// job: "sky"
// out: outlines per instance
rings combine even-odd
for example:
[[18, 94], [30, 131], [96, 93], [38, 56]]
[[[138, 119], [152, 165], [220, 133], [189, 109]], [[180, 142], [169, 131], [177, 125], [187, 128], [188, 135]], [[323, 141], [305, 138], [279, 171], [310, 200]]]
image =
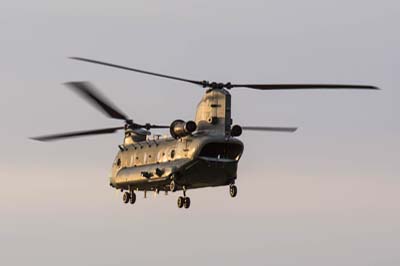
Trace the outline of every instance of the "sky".
[[[286, 266], [375, 265], [384, 266], [399, 265], [400, 227], [400, 166], [399, 77], [400, 57], [400, 6], [398, 1], [339, 0], [333, 1], [310, 0], [296, 1], [176, 1], [64, 1], [0, 1], [0, 65], [1, 81], [0, 118], [2, 125], [0, 132], [0, 265], [124, 265], [128, 264], [171, 265], [244, 264]], [[177, 209], [176, 200], [181, 193], [144, 197], [139, 194], [135, 206], [122, 204], [122, 194], [110, 188], [108, 180], [113, 159], [123, 136], [118, 134], [47, 143], [33, 142], [29, 137], [44, 134], [121, 125], [117, 121], [108, 119], [65, 87], [62, 82], [87, 80], [92, 82], [120, 108], [139, 123], [169, 123], [176, 119], [194, 119], [196, 105], [205, 90], [192, 85], [69, 60], [68, 56], [81, 56], [192, 79], [244, 83], [348, 83], [377, 85], [382, 91], [279, 91], [265, 92], [243, 89], [231, 91], [234, 123], [251, 126], [299, 126], [295, 134], [246, 132], [240, 137], [246, 147], [238, 169], [238, 197], [231, 199], [227, 187], [188, 191], [192, 204], [189, 210]]]

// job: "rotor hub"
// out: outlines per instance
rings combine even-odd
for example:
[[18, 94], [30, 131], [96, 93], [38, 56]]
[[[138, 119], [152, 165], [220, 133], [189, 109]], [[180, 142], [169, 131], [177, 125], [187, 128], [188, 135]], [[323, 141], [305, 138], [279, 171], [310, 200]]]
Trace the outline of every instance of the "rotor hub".
[[205, 80], [201, 82], [203, 83], [202, 84], [203, 88], [207, 88], [207, 87], [211, 89], [224, 89], [224, 88], [229, 90], [233, 87], [231, 83], [229, 82], [225, 83], [217, 82], [210, 82]]

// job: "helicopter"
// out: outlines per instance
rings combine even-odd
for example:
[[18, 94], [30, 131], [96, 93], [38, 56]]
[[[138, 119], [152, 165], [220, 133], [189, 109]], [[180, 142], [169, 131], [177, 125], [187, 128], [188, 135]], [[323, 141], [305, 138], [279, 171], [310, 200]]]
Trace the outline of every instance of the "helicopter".
[[[187, 194], [187, 190], [210, 187], [228, 186], [230, 197], [236, 197], [238, 191], [236, 184], [238, 164], [244, 149], [244, 144], [239, 138], [243, 131], [262, 131], [283, 132], [294, 133], [298, 127], [278, 127], [233, 125], [230, 90], [238, 88], [254, 89], [263, 91], [276, 90], [323, 89], [346, 89], [379, 90], [378, 87], [367, 85], [319, 84], [235, 84], [193, 80], [151, 72], [81, 57], [69, 57], [71, 59], [135, 72], [189, 83], [205, 88], [205, 93], [197, 107], [195, 120], [185, 121], [176, 118], [170, 125], [160, 125], [148, 123], [143, 124], [137, 123], [116, 107], [89, 82], [67, 82], [66, 85], [110, 118], [121, 120], [125, 122], [123, 126], [39, 136], [31, 138], [40, 141], [51, 141], [75, 137], [89, 136], [114, 133], [120, 130], [124, 131], [123, 143], [118, 146], [118, 151], [112, 166], [110, 181], [110, 187], [123, 192], [123, 203], [135, 204], [137, 191], [143, 191], [146, 198], [146, 192], [151, 191], [157, 194], [161, 191], [168, 192], [182, 191], [183, 195], [178, 197], [176, 205], [180, 208], [190, 208], [191, 201]], [[169, 129], [169, 137], [151, 136], [150, 129]]]

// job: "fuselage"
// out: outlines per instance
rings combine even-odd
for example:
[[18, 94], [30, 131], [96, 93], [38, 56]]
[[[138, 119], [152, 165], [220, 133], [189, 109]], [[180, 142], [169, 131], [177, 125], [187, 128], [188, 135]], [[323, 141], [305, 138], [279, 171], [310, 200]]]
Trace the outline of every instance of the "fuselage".
[[164, 138], [148, 140], [127, 145], [117, 154], [112, 167], [112, 175], [110, 179], [110, 185], [118, 189], [151, 190], [168, 190], [168, 185], [172, 179], [176, 181], [178, 190], [184, 186], [187, 188], [196, 188], [212, 186], [227, 185], [233, 183], [237, 175], [237, 165], [243, 151], [243, 143], [238, 139], [221, 135], [211, 135], [198, 133], [178, 139], [170, 138]]
[[228, 91], [224, 89], [208, 89], [198, 104], [195, 121], [190, 123], [196, 131], [185, 132], [183, 121], [179, 120], [173, 122], [170, 129], [172, 137], [151, 139], [147, 136], [148, 132], [144, 130], [126, 130], [124, 142], [120, 147], [120, 151], [117, 155], [113, 164], [110, 185], [118, 189], [131, 191], [136, 190], [171, 190], [171, 183], [174, 183], [174, 190], [226, 185], [233, 184], [237, 176], [237, 166], [243, 151], [243, 142], [231, 135], [231, 97]]

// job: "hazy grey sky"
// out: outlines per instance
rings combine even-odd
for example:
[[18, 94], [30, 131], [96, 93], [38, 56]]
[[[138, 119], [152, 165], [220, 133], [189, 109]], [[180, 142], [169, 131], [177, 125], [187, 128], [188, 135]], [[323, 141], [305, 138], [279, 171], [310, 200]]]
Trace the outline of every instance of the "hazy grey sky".
[[[130, 265], [134, 264], [197, 265], [226, 264], [331, 266], [344, 265], [399, 265], [400, 227], [400, 165], [399, 118], [400, 6], [397, 1], [339, 0], [265, 1], [2, 1], [0, 11], [0, 67], [1, 79], [0, 116], [2, 127], [0, 131], [0, 162], [1, 172], [0, 201], [0, 265]], [[120, 125], [95, 110], [62, 85], [64, 81], [91, 80], [122, 109], [139, 122], [169, 123], [176, 118], [193, 119], [196, 105], [205, 90], [190, 85], [68, 60], [67, 56], [82, 56], [189, 78], [239, 82], [329, 82], [370, 84], [380, 86], [382, 91], [355, 91], [261, 92], [242, 89], [233, 92], [233, 118], [236, 123], [246, 125], [300, 126], [299, 132], [292, 134], [246, 132], [242, 137], [246, 148], [239, 167], [238, 198], [230, 199], [227, 187], [189, 191], [192, 201], [191, 210], [181, 210], [176, 207], [177, 193], [144, 200], [140, 194], [136, 206], [122, 205], [121, 196], [108, 186], [110, 167], [122, 137], [118, 134], [43, 144], [31, 141], [27, 137], [54, 132]]]

